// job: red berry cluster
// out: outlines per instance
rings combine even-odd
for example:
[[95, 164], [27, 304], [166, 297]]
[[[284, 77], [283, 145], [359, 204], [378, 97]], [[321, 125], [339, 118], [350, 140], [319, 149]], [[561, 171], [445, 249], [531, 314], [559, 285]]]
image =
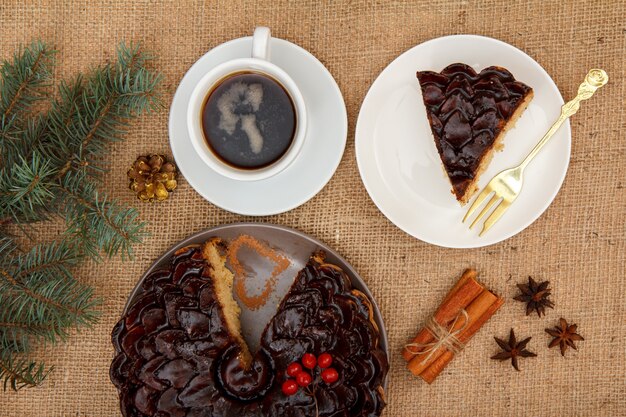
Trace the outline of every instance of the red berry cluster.
[[287, 379], [282, 385], [282, 390], [285, 395], [293, 395], [298, 391], [299, 387], [306, 388], [314, 381], [311, 373], [303, 370], [303, 366], [313, 372], [317, 365], [321, 370], [320, 377], [325, 383], [330, 384], [338, 380], [339, 375], [336, 369], [330, 367], [333, 360], [332, 356], [328, 353], [323, 353], [317, 358], [312, 353], [305, 353], [301, 360], [302, 364], [295, 362], [289, 365], [286, 370], [287, 375], [296, 379]]

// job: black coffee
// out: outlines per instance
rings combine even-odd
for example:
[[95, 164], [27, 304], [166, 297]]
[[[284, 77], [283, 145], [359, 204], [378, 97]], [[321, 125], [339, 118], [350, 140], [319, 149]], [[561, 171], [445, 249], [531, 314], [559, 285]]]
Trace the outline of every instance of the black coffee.
[[281, 158], [290, 146], [294, 138], [296, 123], [295, 107], [288, 93], [277, 81], [263, 74], [250, 72], [242, 72], [230, 76], [221, 81], [209, 94], [202, 110], [202, 123], [205, 139], [216, 156], [226, 163], [235, 167], [245, 169], [258, 169], [269, 165]]

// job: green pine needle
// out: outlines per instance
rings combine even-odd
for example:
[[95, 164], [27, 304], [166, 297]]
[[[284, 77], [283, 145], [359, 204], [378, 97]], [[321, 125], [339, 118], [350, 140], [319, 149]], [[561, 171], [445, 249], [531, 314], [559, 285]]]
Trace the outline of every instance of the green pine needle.
[[[98, 318], [97, 307], [100, 302], [93, 294], [93, 289], [75, 279], [72, 269], [86, 257], [100, 261], [102, 255], [132, 258], [134, 246], [146, 236], [145, 223], [141, 221], [136, 210], [111, 199], [99, 188], [107, 168], [106, 158], [111, 143], [121, 141], [129, 130], [131, 121], [141, 114], [160, 109], [163, 105], [157, 89], [162, 79], [160, 74], [147, 68], [152, 58], [136, 45], [120, 45], [117, 52], [117, 61], [78, 75], [71, 81], [60, 81], [54, 98], [50, 93], [54, 52], [42, 42], [33, 42], [0, 66], [0, 378], [6, 390], [39, 385], [52, 369], [29, 357], [36, 343], [54, 343], [67, 339], [72, 330], [91, 326]], [[50, 242], [30, 242], [30, 249], [20, 251], [15, 239], [28, 239], [27, 227], [36, 228], [35, 223], [50, 218], [65, 218], [66, 231]], [[5, 227], [12, 224], [25, 235], [13, 237]]]

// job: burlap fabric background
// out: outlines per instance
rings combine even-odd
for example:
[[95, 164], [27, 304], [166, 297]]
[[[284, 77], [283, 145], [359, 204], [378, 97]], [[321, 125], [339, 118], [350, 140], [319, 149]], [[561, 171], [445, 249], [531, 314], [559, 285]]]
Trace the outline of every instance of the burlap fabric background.
[[[227, 40], [250, 34], [255, 25], [270, 25], [274, 35], [296, 43], [314, 53], [334, 75], [345, 97], [350, 126], [346, 151], [334, 178], [312, 201], [289, 213], [266, 218], [246, 218], [220, 210], [202, 199], [184, 182], [170, 201], [159, 205], [141, 205], [126, 188], [125, 170], [139, 153], [168, 152], [167, 109], [134, 125], [131, 136], [112, 150], [113, 167], [105, 187], [116, 197], [139, 208], [152, 233], [132, 262], [111, 261], [86, 265], [79, 274], [104, 300], [101, 323], [72, 337], [66, 344], [45, 350], [45, 358], [57, 368], [42, 387], [16, 393], [0, 393], [0, 416], [118, 416], [117, 393], [107, 377], [112, 351], [109, 335], [133, 286], [147, 266], [168, 247], [192, 233], [218, 224], [249, 220], [271, 222], [294, 227], [323, 240], [344, 255], [366, 279], [382, 310], [391, 344], [392, 359], [386, 416], [517, 416], [562, 415], [613, 416], [626, 414], [626, 279], [624, 275], [626, 259], [626, 177], [625, 105], [626, 1], [586, 2], [431, 1], [427, 2], [375, 1], [258, 1], [174, 2], [113, 0], [104, 2], [3, 1], [0, 5], [0, 56], [7, 58], [17, 46], [40, 37], [58, 47], [58, 76], [70, 75], [110, 58], [119, 39], [141, 41], [159, 57], [155, 64], [165, 74], [164, 95], [168, 104], [180, 79], [193, 62], [211, 48]], [[612, 80], [572, 119], [573, 145], [570, 169], [563, 187], [553, 204], [537, 222], [515, 237], [494, 246], [472, 250], [443, 249], [420, 242], [397, 229], [373, 205], [360, 181], [354, 154], [354, 126], [363, 97], [376, 76], [393, 59], [411, 46], [435, 37], [458, 33], [482, 34], [506, 41], [530, 54], [551, 74], [565, 98], [572, 97], [588, 68], [596, 66], [606, 69]], [[485, 282], [508, 299], [502, 310], [485, 326], [431, 387], [409, 375], [398, 355], [401, 346], [434, 309], [462, 270], [470, 265], [480, 270]], [[510, 299], [516, 294], [515, 284], [530, 275], [553, 282], [555, 307], [543, 318], [525, 317], [523, 305]], [[539, 357], [522, 361], [522, 372], [488, 358], [498, 350], [492, 336], [505, 337], [512, 326], [520, 336], [534, 336], [529, 346]], [[577, 323], [586, 340], [562, 359], [557, 350], [548, 350], [544, 328], [555, 324], [560, 316]]]

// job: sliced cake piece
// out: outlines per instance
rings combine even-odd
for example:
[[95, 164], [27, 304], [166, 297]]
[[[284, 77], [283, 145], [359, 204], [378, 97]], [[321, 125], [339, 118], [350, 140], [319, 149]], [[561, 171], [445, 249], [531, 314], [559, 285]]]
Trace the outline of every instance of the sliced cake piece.
[[445, 170], [452, 185], [452, 190], [458, 201], [465, 205], [477, 189], [478, 178], [491, 161], [494, 151], [503, 148], [501, 143], [507, 130], [511, 128], [526, 108], [533, 96], [532, 88], [516, 80], [510, 72], [504, 68], [495, 66], [487, 67], [477, 74], [470, 66], [460, 63], [448, 65], [439, 73], [431, 71], [417, 71], [417, 77], [421, 87], [424, 103], [436, 146]]

